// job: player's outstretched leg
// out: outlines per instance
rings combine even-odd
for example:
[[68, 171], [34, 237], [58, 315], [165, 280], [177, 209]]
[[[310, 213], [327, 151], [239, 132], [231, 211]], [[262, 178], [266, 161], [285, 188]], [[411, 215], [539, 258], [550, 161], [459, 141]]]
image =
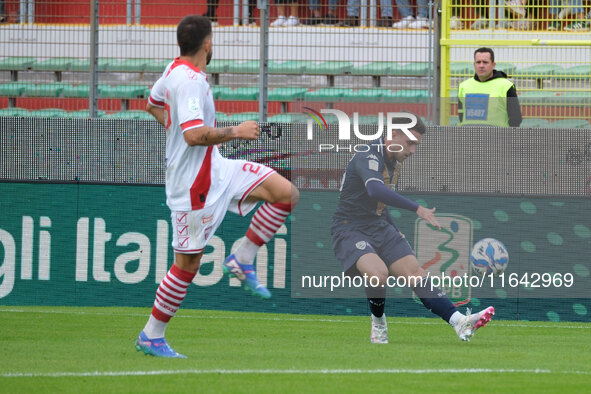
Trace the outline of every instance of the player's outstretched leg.
[[472, 336], [474, 335], [475, 331], [482, 327], [486, 326], [487, 323], [490, 322], [495, 312], [494, 307], [490, 306], [475, 314], [471, 314], [470, 309], [467, 309], [466, 315], [461, 317], [458, 322], [454, 325], [454, 329], [461, 340], [465, 341], [469, 341]]
[[135, 346], [138, 351], [143, 351], [146, 355], [150, 355], [159, 357], [176, 358], [187, 358], [186, 356], [176, 352], [175, 350], [171, 348], [163, 336], [162, 338], [149, 339], [143, 331], [142, 331], [137, 339], [136, 338]]

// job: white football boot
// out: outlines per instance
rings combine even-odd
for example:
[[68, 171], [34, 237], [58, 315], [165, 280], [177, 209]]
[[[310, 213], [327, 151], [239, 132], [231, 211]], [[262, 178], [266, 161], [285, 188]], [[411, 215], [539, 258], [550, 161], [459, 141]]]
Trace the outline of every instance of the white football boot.
[[372, 313], [371, 318], [372, 327], [371, 325], [371, 335], [370, 337], [371, 343], [384, 344], [388, 344], [388, 329], [386, 320], [386, 316], [384, 313], [380, 318], [376, 317]]
[[495, 312], [494, 307], [491, 306], [475, 314], [471, 314], [470, 309], [467, 309], [467, 314], [456, 324], [455, 324], [454, 328], [459, 338], [464, 341], [470, 341], [470, 339], [474, 334], [476, 330], [480, 328], [485, 326], [492, 318]]

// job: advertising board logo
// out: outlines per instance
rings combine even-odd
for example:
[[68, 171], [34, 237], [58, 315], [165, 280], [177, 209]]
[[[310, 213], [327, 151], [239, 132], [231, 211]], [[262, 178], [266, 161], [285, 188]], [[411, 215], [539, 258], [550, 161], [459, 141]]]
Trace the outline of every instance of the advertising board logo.
[[[435, 214], [442, 227], [440, 231], [425, 220], [419, 218], [415, 223], [415, 251], [420, 266], [433, 277], [453, 278], [470, 274], [470, 266], [469, 257], [473, 236], [473, 225], [472, 220], [463, 216], [452, 214]], [[443, 281], [441, 287], [455, 305], [462, 305], [468, 303], [471, 297], [471, 287], [463, 280], [463, 286], [454, 287], [451, 280]]]

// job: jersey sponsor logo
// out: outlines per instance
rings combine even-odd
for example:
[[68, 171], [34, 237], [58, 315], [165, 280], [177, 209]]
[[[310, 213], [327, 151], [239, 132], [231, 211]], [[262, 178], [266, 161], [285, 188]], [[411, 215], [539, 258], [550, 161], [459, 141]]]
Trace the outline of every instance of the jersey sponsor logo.
[[369, 160], [368, 163], [369, 169], [373, 171], [378, 171], [379, 167], [379, 162], [376, 160]]
[[198, 112], [200, 109], [200, 102], [198, 97], [189, 97], [188, 102], [188, 110], [191, 112]]
[[360, 241], [355, 244], [355, 245], [357, 249], [361, 250], [365, 250], [367, 246], [367, 245], [366, 241]]
[[208, 216], [207, 216], [203, 218], [202, 219], [202, 224], [206, 224], [212, 222], [214, 218], [214, 216], [212, 215]]

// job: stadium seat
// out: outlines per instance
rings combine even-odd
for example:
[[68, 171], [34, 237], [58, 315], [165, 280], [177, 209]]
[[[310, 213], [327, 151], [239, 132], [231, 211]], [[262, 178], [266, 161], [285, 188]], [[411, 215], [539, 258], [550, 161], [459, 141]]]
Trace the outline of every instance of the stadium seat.
[[473, 64], [470, 62], [454, 62], [450, 64], [450, 70], [449, 70], [452, 77], [467, 77], [473, 75], [475, 72]]
[[558, 99], [561, 104], [578, 106], [582, 106], [591, 104], [591, 92], [583, 92], [577, 91], [579, 92], [569, 92], [563, 93], [558, 95]]
[[32, 70], [43, 71], [68, 71], [72, 63], [78, 60], [74, 58], [62, 57], [57, 57], [55, 58], [50, 58], [38, 61], [32, 65]]
[[577, 65], [579, 66], [574, 66], [564, 70], [563, 75], [565, 79], [584, 79], [591, 80], [591, 65]]
[[220, 122], [231, 121], [230, 116], [229, 116], [222, 112], [216, 112], [216, 122]]
[[163, 73], [166, 67], [171, 61], [171, 59], [163, 59], [159, 60], [155, 60], [151, 61], [148, 60], [145, 66], [145, 72]]
[[147, 59], [135, 58], [125, 59], [120, 60], [116, 59], [112, 59], [107, 63], [106, 67], [106, 71], [117, 72], [144, 72], [146, 68], [148, 61]]
[[146, 90], [146, 86], [142, 85], [121, 85], [113, 86], [107, 85], [99, 86], [99, 96], [103, 98], [125, 98], [129, 99], [138, 98], [143, 98]]
[[351, 73], [353, 75], [379, 76], [384, 76], [389, 75], [390, 69], [396, 64], [392, 62], [373, 62], [355, 67], [354, 67]]
[[305, 74], [324, 75], [340, 75], [350, 73], [354, 66], [352, 62], [340, 61], [328, 61], [321, 63], [306, 63]]
[[388, 90], [384, 90], [384, 94], [382, 96], [382, 102], [393, 103], [415, 103], [426, 102], [430, 95], [428, 90], [412, 89], [403, 89], [395, 91]]
[[[77, 59], [72, 61], [70, 65], [70, 71], [87, 72], [90, 70], [90, 59]], [[97, 58], [97, 71], [107, 71], [108, 66], [110, 62], [116, 61], [116, 59], [110, 58]]]
[[29, 116], [29, 112], [28, 110], [24, 108], [13, 107], [11, 108], [6, 108], [0, 109], [0, 117], [22, 117]]
[[334, 88], [322, 88], [317, 90], [311, 91], [306, 91], [304, 98], [307, 101], [315, 101], [334, 102], [341, 101], [341, 99], [344, 95], [346, 91], [349, 91], [349, 89], [339, 88]]
[[582, 119], [560, 119], [562, 120], [555, 121], [550, 123], [550, 127], [553, 128], [591, 128], [591, 124], [586, 120]]
[[[68, 113], [68, 117], [75, 118], [90, 118], [90, 111], [88, 110], [82, 110], [78, 111], [75, 111]], [[96, 117], [99, 118], [103, 117], [107, 114], [103, 111], [97, 111]]]
[[13, 56], [0, 60], [0, 70], [26, 70], [31, 68], [35, 64], [37, 60], [33, 57], [17, 56]]
[[561, 66], [552, 64], [541, 64], [523, 68], [516, 69], [512, 75], [516, 78], [533, 78], [537, 79], [541, 78], [550, 77], [550, 76], [563, 73], [564, 70]]
[[514, 75], [516, 68], [515, 64], [503, 62], [497, 62], [495, 68], [497, 70], [505, 72], [509, 77], [510, 77]]
[[413, 62], [415, 63], [401, 64], [399, 63], [394, 65], [389, 71], [389, 75], [394, 76], [427, 76], [429, 69], [429, 63], [425, 62]]
[[303, 99], [307, 91], [307, 88], [291, 87], [280, 87], [269, 90], [268, 95], [268, 101], [280, 101], [284, 102]]
[[259, 89], [254, 87], [239, 87], [239, 88], [228, 90], [219, 90], [218, 100], [243, 101], [248, 101], [257, 100], [259, 93]]
[[221, 86], [213, 85], [215, 86], [211, 86], [212, 93], [214, 99], [219, 99], [222, 94], [222, 96], [226, 96], [230, 93], [227, 93], [232, 90], [232, 88], [227, 86]]
[[62, 97], [73, 98], [88, 98], [89, 96], [90, 89], [89, 85], [77, 85], [63, 84]]
[[379, 102], [381, 98], [385, 92], [391, 91], [387, 89], [371, 88], [365, 89], [359, 89], [354, 91], [349, 89], [346, 89], [342, 97], [344, 102]]
[[213, 59], [207, 66], [206, 72], [210, 74], [214, 74], [223, 73], [227, 71], [230, 65], [233, 61], [229, 60], [223, 60]]
[[520, 104], [525, 105], [532, 105], [555, 104], [560, 103], [560, 99], [556, 92], [541, 90], [536, 90], [532, 91], [528, 91], [524, 92], [518, 96]]
[[62, 109], [53, 108], [49, 108], [47, 109], [43, 109], [37, 110], [30, 112], [30, 116], [33, 117], [59, 118], [68, 117], [68, 112]]
[[227, 71], [228, 73], [243, 74], [259, 74], [259, 60], [250, 60], [252, 61], [239, 62], [233, 61], [229, 63]]
[[90, 69], [90, 60], [88, 59], [75, 59], [70, 65], [70, 71], [88, 72]]
[[30, 84], [26, 86], [23, 92], [23, 95], [29, 97], [59, 97], [63, 90], [65, 85], [61, 83], [57, 82], [56, 83], [36, 84]]
[[0, 96], [4, 96], [15, 97], [21, 96], [25, 89], [26, 88], [33, 84], [29, 82], [12, 82], [0, 84]]
[[524, 118], [520, 126], [520, 127], [525, 128], [549, 128], [549, 121], [546, 119], [534, 118]]

